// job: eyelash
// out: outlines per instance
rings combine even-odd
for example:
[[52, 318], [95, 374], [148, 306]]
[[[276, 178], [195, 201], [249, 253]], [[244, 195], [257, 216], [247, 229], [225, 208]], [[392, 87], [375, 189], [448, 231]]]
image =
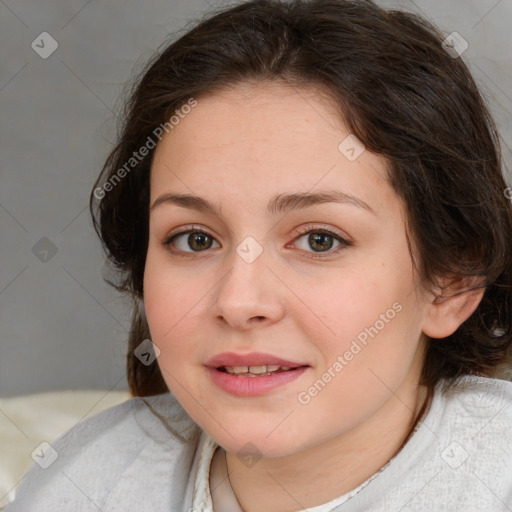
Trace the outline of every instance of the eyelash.
[[[299, 228], [297, 235], [294, 240], [295, 241], [303, 236], [307, 234], [314, 233], [326, 234], [332, 237], [340, 243], [338, 247], [322, 253], [308, 253], [310, 259], [319, 259], [329, 257], [339, 252], [344, 249], [353, 245], [353, 243], [345, 239], [338, 234], [324, 227], [309, 227], [305, 228]], [[167, 237], [162, 243], [162, 245], [169, 249], [174, 254], [181, 257], [193, 257], [195, 255], [205, 251], [186, 252], [172, 248], [171, 245], [177, 237], [188, 234], [197, 233], [205, 234], [214, 239], [213, 235], [212, 235], [199, 226], [189, 226], [188, 229], [175, 233]]]

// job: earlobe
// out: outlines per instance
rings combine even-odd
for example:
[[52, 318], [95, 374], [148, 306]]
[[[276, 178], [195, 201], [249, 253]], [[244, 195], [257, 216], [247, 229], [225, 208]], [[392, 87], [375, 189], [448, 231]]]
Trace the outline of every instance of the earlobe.
[[467, 278], [462, 278], [450, 279], [450, 284], [441, 286], [428, 305], [423, 326], [423, 333], [432, 338], [443, 338], [449, 336], [454, 333], [461, 324], [475, 311], [483, 297], [485, 290], [482, 278], [475, 277]]

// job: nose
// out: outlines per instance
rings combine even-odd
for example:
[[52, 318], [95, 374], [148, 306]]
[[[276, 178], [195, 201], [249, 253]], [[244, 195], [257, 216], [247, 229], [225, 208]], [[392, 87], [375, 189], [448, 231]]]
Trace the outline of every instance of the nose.
[[272, 325], [283, 317], [285, 310], [285, 286], [276, 276], [276, 271], [268, 268], [270, 258], [264, 250], [253, 262], [248, 262], [234, 250], [229, 262], [229, 268], [220, 280], [214, 293], [214, 303], [211, 311], [215, 322], [220, 323], [235, 329], [243, 330]]

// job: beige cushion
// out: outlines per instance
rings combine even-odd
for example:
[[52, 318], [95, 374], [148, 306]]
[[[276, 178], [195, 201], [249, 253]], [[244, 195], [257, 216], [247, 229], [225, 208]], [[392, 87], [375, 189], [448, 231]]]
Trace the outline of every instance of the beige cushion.
[[31, 455], [41, 442], [51, 443], [58, 437], [70, 429], [80, 420], [123, 402], [131, 397], [128, 391], [88, 390], [66, 391], [49, 392], [9, 398], [0, 398], [0, 508], [4, 507], [14, 499], [15, 492], [23, 477], [34, 462]]

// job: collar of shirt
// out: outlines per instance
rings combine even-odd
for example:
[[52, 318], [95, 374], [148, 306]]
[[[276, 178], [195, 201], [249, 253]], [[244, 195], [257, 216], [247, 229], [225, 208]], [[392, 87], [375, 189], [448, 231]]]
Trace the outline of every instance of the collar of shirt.
[[[192, 510], [199, 512], [243, 512], [230, 484], [228, 474], [225, 452], [210, 436], [203, 431], [199, 443], [199, 460], [195, 477]], [[299, 512], [330, 512], [354, 496], [382, 472], [392, 461], [388, 461], [380, 470], [354, 489], [326, 503], [310, 508], [300, 507]]]

